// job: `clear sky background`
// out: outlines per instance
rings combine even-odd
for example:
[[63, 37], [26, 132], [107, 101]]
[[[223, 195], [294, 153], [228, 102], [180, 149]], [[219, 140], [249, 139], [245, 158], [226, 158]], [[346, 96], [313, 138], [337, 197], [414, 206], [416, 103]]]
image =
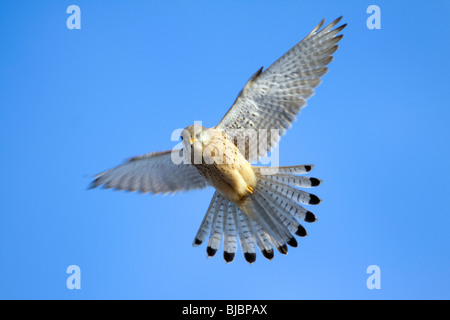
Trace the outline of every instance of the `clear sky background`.
[[[0, 298], [51, 299], [450, 299], [450, 210], [448, 205], [450, 172], [449, 85], [450, 28], [448, 22], [450, 1], [78, 1], [2, 1], [0, 7]], [[320, 220], [306, 226], [310, 236], [299, 240], [299, 247], [268, 261], [259, 254], [256, 263], [249, 266], [239, 249], [234, 263], [225, 264], [221, 251], [213, 259], [206, 259], [205, 246], [194, 248], [190, 246], [212, 197], [213, 189], [167, 196], [155, 196], [104, 190], [86, 190], [92, 175], [119, 164], [128, 157], [172, 148], [171, 133], [200, 119], [206, 127], [217, 125], [244, 84], [258, 68], [267, 67], [311, 31], [323, 17], [330, 22], [342, 14], [348, 27], [323, 82], [279, 145], [281, 165], [316, 164], [312, 175], [325, 181], [315, 192], [325, 201], [313, 210]], [[81, 30], [68, 30], [66, 8], [73, 3], [81, 8]], [[68, 290], [66, 284], [68, 265], [78, 265], [81, 270], [81, 290]], [[366, 7], [374, 4], [381, 8], [381, 30], [368, 30]], [[366, 285], [369, 265], [379, 265], [381, 272], [381, 290], [369, 290]]]

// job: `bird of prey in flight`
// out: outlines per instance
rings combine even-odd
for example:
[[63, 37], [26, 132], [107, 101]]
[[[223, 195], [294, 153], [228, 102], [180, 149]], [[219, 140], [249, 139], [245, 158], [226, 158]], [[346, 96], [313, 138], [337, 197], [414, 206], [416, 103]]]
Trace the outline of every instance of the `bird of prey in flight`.
[[[213, 257], [223, 242], [223, 255], [226, 262], [233, 261], [239, 244], [246, 260], [250, 263], [255, 262], [257, 249], [269, 260], [274, 257], [274, 247], [282, 254], [287, 254], [288, 246], [297, 247], [297, 241], [293, 234], [303, 238], [307, 233], [300, 221], [310, 223], [316, 220], [316, 216], [302, 205], [318, 205], [321, 200], [315, 195], [299, 189], [318, 186], [322, 180], [301, 175], [312, 171], [313, 165], [301, 165], [277, 167], [251, 165], [256, 161], [271, 151], [313, 94], [333, 57], [343, 36], [340, 32], [345, 28], [346, 24], [336, 27], [342, 16], [323, 28], [324, 19], [301, 41], [265, 70], [259, 69], [248, 81], [229, 110], [217, 126], [208, 129], [196, 123], [184, 129], [181, 134], [183, 149], [152, 153], [132, 158], [121, 165], [96, 175], [91, 187], [103, 186], [120, 190], [139, 191], [143, 193], [172, 193], [184, 190], [200, 189], [210, 186], [216, 190], [192, 244], [197, 247], [207, 240], [207, 257]], [[184, 161], [175, 161], [179, 155]]]

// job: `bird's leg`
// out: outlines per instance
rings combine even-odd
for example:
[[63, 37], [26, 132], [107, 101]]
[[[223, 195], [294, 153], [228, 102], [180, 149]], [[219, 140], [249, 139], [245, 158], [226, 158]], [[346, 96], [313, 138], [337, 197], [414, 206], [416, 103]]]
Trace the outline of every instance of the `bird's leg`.
[[[237, 198], [238, 202], [240, 202], [244, 200], [248, 195], [249, 194], [240, 194], [242, 195], [238, 195]], [[247, 189], [250, 194], [253, 194], [254, 190], [251, 186], [247, 185]]]

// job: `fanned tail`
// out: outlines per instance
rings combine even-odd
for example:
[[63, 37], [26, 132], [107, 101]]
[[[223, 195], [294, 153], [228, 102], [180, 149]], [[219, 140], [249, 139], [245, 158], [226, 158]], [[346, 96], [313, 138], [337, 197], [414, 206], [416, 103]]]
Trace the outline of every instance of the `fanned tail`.
[[304, 238], [307, 234], [306, 230], [299, 221], [310, 223], [316, 221], [315, 215], [300, 204], [316, 205], [322, 202], [317, 196], [297, 188], [309, 188], [319, 186], [322, 180], [298, 175], [312, 171], [313, 165], [283, 167], [253, 167], [258, 180], [257, 185], [252, 194], [249, 194], [242, 204], [237, 205], [229, 201], [216, 191], [194, 241], [193, 246], [201, 245], [209, 237], [207, 247], [207, 256], [211, 257], [215, 255], [223, 241], [224, 260], [228, 263], [233, 261], [238, 247], [238, 239], [245, 258], [250, 264], [256, 261], [256, 246], [265, 257], [270, 260], [274, 257], [274, 246], [281, 254], [287, 254], [288, 246], [297, 247], [298, 243], [293, 234]]

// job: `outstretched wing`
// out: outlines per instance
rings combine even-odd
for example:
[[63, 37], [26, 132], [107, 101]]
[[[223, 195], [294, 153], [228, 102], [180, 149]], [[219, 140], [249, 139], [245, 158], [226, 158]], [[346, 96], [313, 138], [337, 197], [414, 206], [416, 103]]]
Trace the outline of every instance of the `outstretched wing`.
[[176, 192], [184, 190], [199, 189], [207, 186], [207, 182], [197, 171], [193, 165], [184, 163], [176, 164], [172, 160], [171, 152], [182, 152], [182, 150], [175, 150], [156, 153], [151, 153], [129, 159], [126, 163], [96, 175], [94, 180], [91, 185], [91, 189], [102, 185], [106, 188], [115, 188], [119, 190], [138, 191], [145, 193], [151, 192], [155, 194]]
[[345, 28], [346, 24], [333, 28], [343, 17], [340, 17], [327, 26], [320, 30], [325, 20], [323, 20], [301, 41], [268, 68], [264, 71], [260, 69], [252, 76], [238, 96], [233, 105], [218, 125], [217, 128], [225, 130], [236, 129], [278, 129], [277, 134], [271, 134], [270, 130], [267, 131], [267, 145], [263, 146], [264, 150], [257, 150], [261, 153], [254, 159], [249, 156], [248, 138], [245, 146], [246, 150], [242, 150], [243, 145], [237, 144], [241, 151], [249, 160], [254, 160], [270, 151], [278, 142], [281, 136], [291, 125], [302, 107], [306, 106], [306, 100], [314, 94], [314, 90], [321, 82], [321, 78], [328, 70], [326, 66], [333, 60], [332, 56], [338, 48], [337, 44], [344, 36], [337, 34]]

